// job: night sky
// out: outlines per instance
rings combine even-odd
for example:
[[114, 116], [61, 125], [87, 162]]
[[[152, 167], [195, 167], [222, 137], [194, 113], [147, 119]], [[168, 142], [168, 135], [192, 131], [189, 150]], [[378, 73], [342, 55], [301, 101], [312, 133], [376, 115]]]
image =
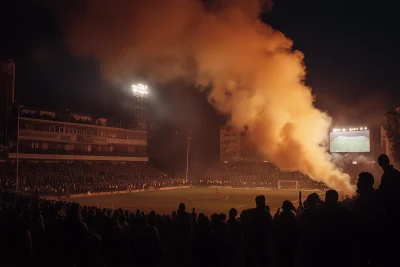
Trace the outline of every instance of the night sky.
[[[395, 1], [364, 1], [358, 0], [336, 1], [276, 0], [272, 11], [262, 16], [263, 21], [267, 22], [294, 41], [294, 46], [305, 54], [305, 62], [308, 70], [307, 81], [316, 96], [316, 105], [333, 116], [335, 125], [356, 126], [360, 125], [377, 126], [381, 122], [384, 110], [400, 105], [399, 75], [400, 71], [400, 42], [398, 32], [400, 24], [396, 18], [398, 12]], [[0, 20], [2, 27], [0, 46], [0, 58], [12, 58], [16, 63], [16, 99], [25, 105], [58, 109], [65, 109], [92, 114], [111, 116], [132, 116], [132, 106], [127, 85], [111, 84], [102, 77], [99, 60], [93, 54], [80, 59], [70, 52], [66, 43], [63, 24], [66, 16], [72, 15], [78, 1], [66, 1], [70, 7], [60, 12], [55, 3], [63, 1], [37, 0], [16, 0], [2, 3]], [[149, 147], [152, 161], [161, 167], [168, 168], [174, 171], [181, 171], [185, 161], [186, 136], [189, 129], [193, 138], [191, 159], [194, 173], [200, 172], [208, 164], [218, 161], [219, 145], [219, 124], [225, 120], [213, 111], [202, 94], [191, 88], [192, 84], [176, 84], [162, 85], [174, 89], [154, 88], [151, 104], [151, 125]]]

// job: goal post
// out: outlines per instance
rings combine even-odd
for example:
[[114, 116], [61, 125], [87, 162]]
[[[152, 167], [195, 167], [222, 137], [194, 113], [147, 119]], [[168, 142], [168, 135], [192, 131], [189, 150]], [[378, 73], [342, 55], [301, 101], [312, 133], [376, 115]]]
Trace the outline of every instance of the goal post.
[[299, 182], [295, 180], [278, 180], [278, 188], [279, 190], [292, 189], [299, 189]]

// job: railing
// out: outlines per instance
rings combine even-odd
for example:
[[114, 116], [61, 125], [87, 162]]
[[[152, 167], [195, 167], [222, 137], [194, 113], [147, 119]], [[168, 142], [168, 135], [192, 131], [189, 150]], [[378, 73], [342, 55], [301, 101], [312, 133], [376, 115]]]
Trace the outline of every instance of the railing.
[[101, 120], [93, 118], [89, 119], [76, 119], [74, 115], [54, 116], [46, 114], [41, 114], [30, 112], [21, 112], [21, 118], [24, 119], [31, 119], [42, 120], [59, 122], [70, 123], [80, 124], [85, 125], [100, 126], [116, 128], [131, 130], [138, 130], [138, 128], [132, 127], [130, 124], [126, 123], [123, 125], [121, 125], [121, 122], [112, 124], [113, 123], [109, 123], [105, 125], [104, 124]]
[[62, 133], [46, 132], [42, 131], [24, 130], [20, 130], [20, 136], [21, 140], [38, 140], [55, 141], [59, 140], [68, 141], [74, 141], [75, 137], [75, 135]]
[[[23, 153], [19, 152], [19, 160], [56, 160], [79, 161], [103, 161], [138, 162], [148, 162], [148, 156], [118, 156], [119, 155], [113, 156], [89, 155], [71, 155], [49, 154], [37, 154]], [[9, 159], [16, 159], [16, 153], [9, 153], [8, 156]]]
[[89, 143], [94, 143], [94, 137], [89, 136], [77, 135], [76, 141], [78, 142]]
[[112, 138], [100, 136], [89, 136], [72, 134], [62, 133], [50, 132], [31, 130], [20, 130], [20, 140], [46, 141], [50, 141], [57, 142], [55, 141], [73, 142], [93, 144], [117, 144], [130, 145], [134, 145], [147, 146], [147, 139], [143, 138], [144, 139], [124, 139]]

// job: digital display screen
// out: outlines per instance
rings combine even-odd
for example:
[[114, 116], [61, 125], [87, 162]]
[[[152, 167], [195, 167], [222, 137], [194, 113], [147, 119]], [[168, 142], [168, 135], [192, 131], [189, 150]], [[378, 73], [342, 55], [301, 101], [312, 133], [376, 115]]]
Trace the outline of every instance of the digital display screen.
[[370, 152], [371, 148], [370, 147], [370, 130], [363, 130], [361, 131], [336, 131], [330, 132], [330, 152], [332, 153], [361, 152]]

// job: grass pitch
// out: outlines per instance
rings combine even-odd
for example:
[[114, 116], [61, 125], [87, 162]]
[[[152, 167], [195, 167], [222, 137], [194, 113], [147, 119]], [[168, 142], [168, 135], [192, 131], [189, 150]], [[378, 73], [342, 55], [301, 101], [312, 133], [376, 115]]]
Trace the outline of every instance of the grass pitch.
[[[283, 200], [291, 200], [297, 208], [298, 202], [298, 190], [277, 190], [255, 189], [237, 189], [219, 188], [218, 193], [216, 188], [204, 187], [189, 188], [161, 191], [119, 194], [82, 197], [72, 199], [72, 201], [88, 206], [97, 206], [101, 208], [120, 208], [132, 211], [139, 209], [147, 213], [153, 210], [160, 214], [171, 214], [172, 211], [177, 210], [179, 203], [186, 203], [186, 211], [191, 211], [192, 207], [196, 208], [197, 213], [203, 213], [210, 215], [213, 213], [223, 213], [228, 214], [229, 209], [233, 207], [237, 209], [239, 214], [243, 210], [255, 207], [255, 197], [262, 194], [266, 196], [267, 203], [273, 211], [282, 206]], [[303, 192], [303, 198], [312, 193], [311, 191]]]
[[330, 151], [333, 152], [369, 152], [370, 150], [370, 139], [364, 136], [339, 136], [332, 140], [330, 146]]

